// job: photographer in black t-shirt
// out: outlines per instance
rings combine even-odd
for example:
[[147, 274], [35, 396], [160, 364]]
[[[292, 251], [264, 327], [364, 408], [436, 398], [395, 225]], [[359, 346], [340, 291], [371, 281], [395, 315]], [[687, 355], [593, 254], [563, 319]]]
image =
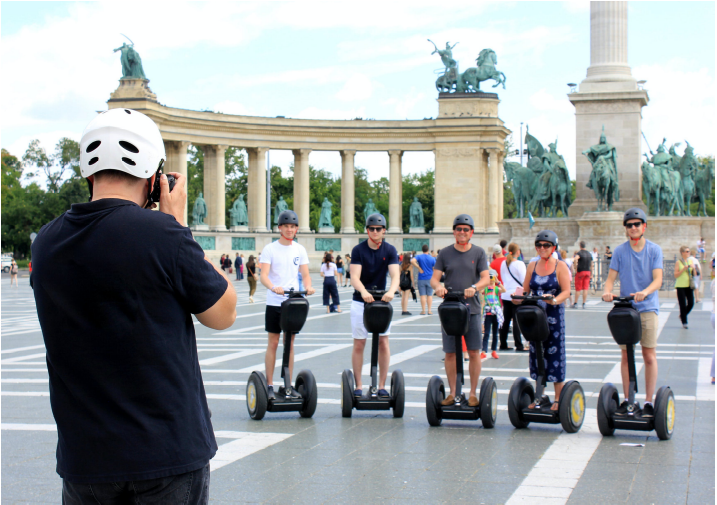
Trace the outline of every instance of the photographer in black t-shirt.
[[[229, 328], [236, 319], [236, 294], [233, 287], [205, 255], [183, 223], [186, 201], [185, 176], [172, 172], [175, 182], [172, 192], [166, 175], [160, 172], [166, 157], [163, 141], [156, 125], [149, 117], [130, 109], [114, 109], [100, 114], [85, 128], [80, 145], [80, 171], [90, 184], [91, 202], [73, 205], [70, 210], [42, 228], [33, 244], [35, 298], [47, 354], [51, 407], [58, 429], [57, 472], [63, 479], [62, 504], [101, 503], [208, 503], [209, 461], [217, 450], [199, 366], [192, 314], [205, 326], [219, 330]], [[149, 211], [158, 200], [161, 212]]]

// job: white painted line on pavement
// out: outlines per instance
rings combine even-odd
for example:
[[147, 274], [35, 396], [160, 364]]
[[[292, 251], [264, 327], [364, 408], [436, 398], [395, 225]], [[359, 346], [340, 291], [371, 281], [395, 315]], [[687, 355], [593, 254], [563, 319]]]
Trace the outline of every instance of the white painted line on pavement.
[[0, 354], [5, 354], [14, 353], [27, 350], [42, 349], [40, 348], [44, 349], [44, 345], [35, 345], [37, 346], [32, 346], [17, 348], [5, 350], [0, 351]]
[[[40, 353], [23, 356], [13, 358], [9, 358], [0, 360], [0, 364], [23, 364], [19, 362], [39, 357], [45, 357], [46, 353], [42, 352], [44, 353]], [[5, 333], [2, 334], [5, 335]]]
[[7, 423], [0, 424], [0, 429], [4, 430], [27, 431], [57, 431], [57, 428], [55, 424], [29, 424]]
[[658, 339], [663, 330], [665, 325], [671, 314], [671, 312], [660, 312], [658, 315], [658, 322], [657, 335]]
[[1, 369], [0, 370], [2, 372], [47, 372], [47, 368], [27, 369], [9, 369], [3, 368]]
[[698, 364], [698, 369], [696, 383], [696, 391], [695, 396], [697, 400], [708, 401], [715, 401], [715, 386], [711, 384], [711, 378], [710, 374], [712, 361], [712, 358], [700, 358]]
[[710, 299], [710, 301], [703, 301], [702, 304], [701, 310], [711, 312], [713, 309], [713, 303]]
[[19, 396], [28, 397], [32, 396], [43, 397], [49, 397], [49, 391], [37, 392], [28, 392], [2, 391], [0, 394], [2, 396]]
[[596, 409], [586, 409], [584, 422], [580, 431], [574, 434], [562, 433], [550, 446], [506, 503], [506, 505], [545, 503], [566, 503], [602, 439], [597, 426]]
[[214, 471], [270, 446], [283, 441], [292, 436], [292, 434], [256, 432], [220, 432], [215, 432], [215, 436], [219, 438], [233, 438], [233, 441], [220, 445], [216, 454], [210, 463], [211, 471]]
[[673, 302], [665, 302], [660, 304], [660, 308], [667, 309], [671, 309], [675, 307], [677, 303]]
[[31, 384], [29, 383], [44, 384], [48, 384], [50, 379], [21, 379], [9, 378], [7, 379], [0, 379], [0, 383], [12, 383], [17, 384], [24, 383]]
[[[396, 321], [392, 321], [392, 326], [403, 325], [407, 323], [415, 321], [419, 319], [428, 318], [426, 317], [431, 317], [433, 316], [425, 315], [415, 315], [417, 316], [412, 316], [405, 319], [403, 319]], [[412, 326], [424, 326], [422, 325], [409, 325]]]
[[596, 306], [602, 303], [602, 300], [588, 300], [585, 305], [588, 306]]
[[[621, 363], [617, 363], [601, 382], [606, 383], [611, 383], [615, 384], [618, 383], [622, 384]], [[636, 363], [636, 375], [638, 376], [643, 367], [644, 363]]]
[[[266, 326], [262, 324], [263, 325], [249, 327], [235, 330], [221, 331], [223, 332], [213, 333], [213, 335], [230, 335], [241, 334], [253, 330], [262, 329]], [[340, 316], [344, 314], [348, 314], [348, 311], [344, 311], [340, 313], [336, 313], [324, 314], [316, 316], [309, 317], [305, 320], [307, 321], [329, 317], [335, 317]]]
[[246, 356], [264, 353], [266, 349], [260, 348], [262, 349], [250, 349], [226, 355], [209, 358], [198, 361], [200, 365], [212, 365], [217, 363], [221, 363], [232, 360], [241, 358]]
[[[391, 356], [390, 362], [389, 366], [393, 366], [402, 362], [434, 350], [441, 347], [437, 345], [421, 345], [400, 353]], [[370, 376], [370, 362], [363, 365], [362, 372], [362, 376]]]
[[[341, 350], [352, 346], [352, 344], [337, 344], [328, 346], [312, 351], [306, 353], [296, 354], [294, 357], [294, 363], [325, 354], [327, 354]], [[250, 373], [256, 370], [264, 371], [265, 363], [263, 362], [258, 364], [243, 368], [237, 371], [237, 373]], [[278, 369], [281, 365], [282, 360], [280, 358], [276, 360], [275, 367]]]

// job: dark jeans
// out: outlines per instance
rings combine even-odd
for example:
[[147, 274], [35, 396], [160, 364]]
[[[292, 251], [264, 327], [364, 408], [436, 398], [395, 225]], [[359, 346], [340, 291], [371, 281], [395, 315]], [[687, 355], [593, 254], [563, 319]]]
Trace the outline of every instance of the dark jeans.
[[523, 344], [521, 336], [521, 332], [514, 318], [515, 313], [517, 306], [510, 301], [503, 300], [504, 324], [500, 329], [500, 348], [507, 348], [508, 346], [507, 340], [510, 323], [513, 320], [513, 335], [516, 349], [523, 349]]
[[680, 312], [680, 319], [683, 324], [687, 324], [687, 317], [694, 305], [694, 294], [693, 290], [688, 287], [682, 288], [676, 288], [677, 296], [679, 304]]
[[[329, 306], [332, 313], [340, 303], [336, 280], [335, 277], [325, 277], [323, 287], [323, 306]], [[333, 303], [329, 304], [330, 297], [332, 302]]]
[[484, 334], [482, 344], [482, 348], [483, 352], [487, 352], [489, 338], [492, 330], [493, 339], [491, 346], [491, 351], [496, 351], [498, 342], [498, 321], [496, 315], [486, 315], [484, 319]]
[[167, 477], [147, 480], [85, 484], [74, 483], [63, 479], [62, 501], [63, 505], [98, 504], [106, 505], [163, 504], [207, 504], [209, 495], [210, 473], [210, 467], [208, 463], [205, 467], [194, 471]]

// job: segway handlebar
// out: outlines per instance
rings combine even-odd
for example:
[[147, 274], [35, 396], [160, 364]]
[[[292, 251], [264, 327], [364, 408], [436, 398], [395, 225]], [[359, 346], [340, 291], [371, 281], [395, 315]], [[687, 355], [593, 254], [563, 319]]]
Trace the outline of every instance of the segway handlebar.
[[365, 290], [370, 294], [375, 297], [379, 297], [380, 298], [384, 296], [382, 295], [385, 295], [387, 291], [385, 290], [369, 289]]
[[613, 297], [612, 303], [613, 302], [629, 302], [634, 301], [635, 296], [628, 296], [626, 297]]
[[512, 300], [513, 299], [519, 300], [536, 301], [545, 301], [550, 300], [554, 298], [554, 296], [542, 295], [538, 296], [534, 295], [511, 295]]
[[302, 291], [296, 291], [292, 288], [291, 290], [287, 291], [285, 289], [284, 294], [285, 295], [289, 296], [294, 295], [306, 295], [308, 292], [306, 290]]

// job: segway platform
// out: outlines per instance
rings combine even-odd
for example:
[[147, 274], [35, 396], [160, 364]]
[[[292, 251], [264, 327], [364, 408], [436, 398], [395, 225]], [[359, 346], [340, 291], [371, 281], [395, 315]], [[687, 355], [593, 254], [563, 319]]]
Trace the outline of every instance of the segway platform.
[[300, 331], [305, 323], [309, 310], [309, 303], [304, 296], [306, 291], [296, 292], [292, 289], [288, 294], [288, 298], [282, 303], [280, 325], [284, 335], [284, 344], [281, 376], [284, 380], [284, 386], [274, 393], [274, 398], [270, 398], [266, 379], [262, 371], [253, 371], [248, 379], [246, 394], [247, 407], [251, 418], [255, 420], [262, 420], [266, 412], [299, 412], [302, 417], [311, 418], [316, 410], [318, 396], [316, 381], [311, 371], [303, 370], [298, 374], [293, 388], [289, 371], [289, 361], [292, 343], [292, 335]]
[[639, 431], [650, 431], [655, 430], [660, 440], [669, 440], [673, 434], [675, 419], [675, 403], [673, 391], [667, 386], [660, 387], [656, 393], [654, 404], [654, 418], [640, 416], [639, 404], [635, 402], [635, 395], [638, 390], [635, 363], [635, 346], [641, 341], [641, 320], [639, 314], [630, 303], [635, 297], [614, 297], [615, 303], [607, 318], [610, 330], [617, 344], [626, 346], [628, 362], [629, 383], [628, 392], [628, 409], [626, 413], [616, 413], [620, 403], [620, 396], [616, 387], [610, 383], [603, 384], [599, 394], [597, 410], [598, 426], [602, 436], [610, 436], [614, 434], [615, 429]]
[[[566, 433], [574, 433], [580, 430], [585, 416], [585, 394], [579, 382], [572, 380], [565, 383], [561, 391], [557, 410], [552, 410], [553, 403], [543, 394], [546, 383], [546, 374], [543, 356], [543, 344], [549, 337], [549, 327], [545, 311], [538, 305], [538, 301], [551, 299], [548, 297], [526, 295], [528, 296], [512, 296], [513, 299], [520, 299], [524, 301], [517, 306], [515, 315], [518, 326], [526, 339], [534, 344], [538, 365], [538, 374], [535, 390], [527, 377], [520, 377], [515, 380], [509, 392], [508, 409], [511, 424], [517, 428], [527, 428], [530, 422], [549, 424], [561, 424]], [[534, 408], [529, 408], [531, 403], [535, 403]]]
[[468, 331], [470, 319], [470, 310], [463, 297], [463, 292], [453, 291], [449, 288], [438, 310], [441, 325], [446, 334], [455, 338], [456, 352], [456, 392], [453, 403], [449, 405], [441, 405], [446, 396], [445, 385], [441, 377], [434, 375], [429, 381], [426, 396], [426, 413], [428, 422], [432, 426], [440, 426], [443, 419], [475, 421], [481, 419], [484, 428], [494, 428], [497, 416], [497, 387], [494, 380], [490, 377], [484, 378], [481, 384], [478, 397], [479, 402], [477, 407], [469, 407], [468, 400], [462, 390], [464, 379], [463, 359], [462, 354], [462, 338]]
[[363, 322], [368, 332], [372, 333], [371, 358], [371, 385], [367, 393], [359, 397], [354, 397], [355, 381], [352, 370], [346, 369], [342, 372], [341, 389], [341, 401], [342, 417], [351, 417], [353, 409], [360, 410], [393, 410], [394, 417], [401, 418], [404, 412], [405, 402], [405, 382], [401, 370], [396, 370], [391, 374], [390, 395], [387, 399], [378, 396], [378, 355], [379, 335], [387, 331], [392, 320], [393, 310], [391, 304], [380, 300], [386, 291], [368, 290], [376, 301], [365, 305], [363, 317]]

